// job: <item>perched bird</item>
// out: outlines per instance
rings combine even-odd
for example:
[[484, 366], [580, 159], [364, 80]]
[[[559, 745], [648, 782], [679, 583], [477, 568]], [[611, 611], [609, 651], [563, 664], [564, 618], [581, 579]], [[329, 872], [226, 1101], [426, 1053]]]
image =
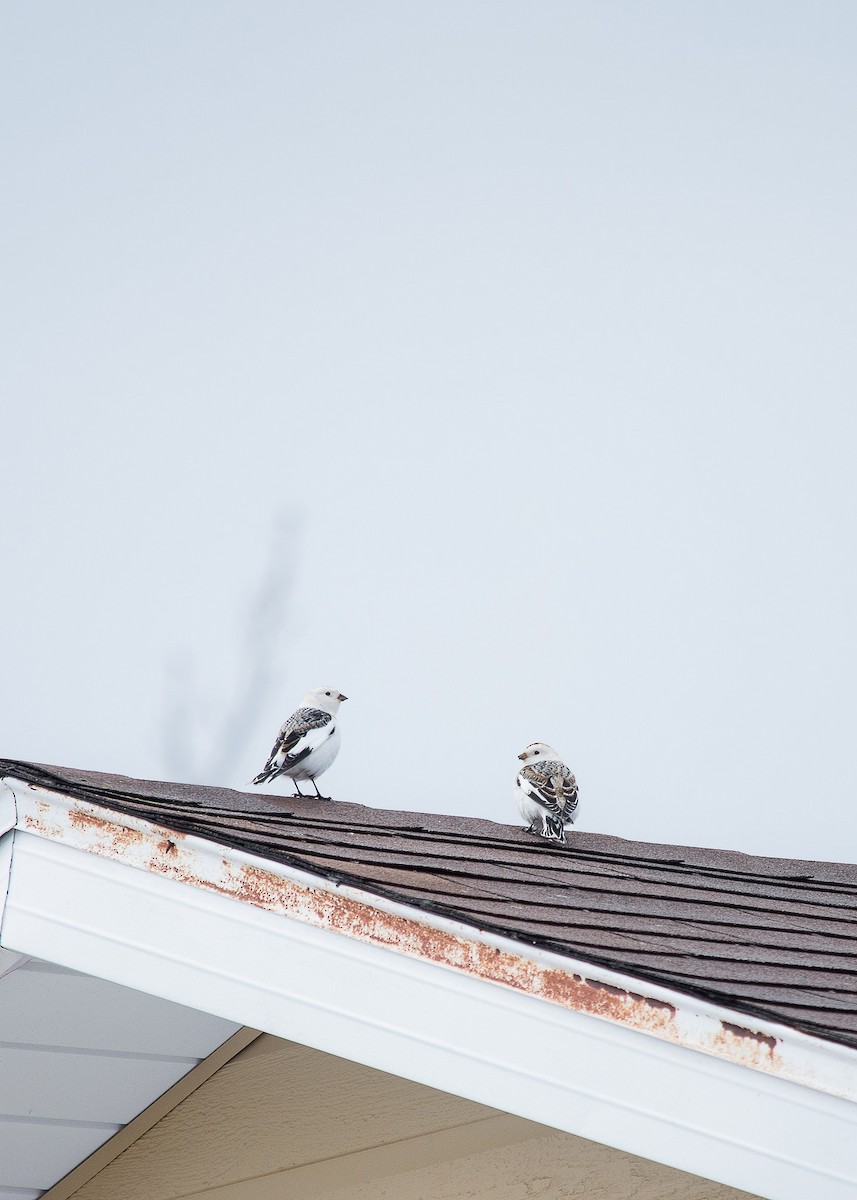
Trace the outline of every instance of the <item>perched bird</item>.
[[302, 780], [311, 781], [319, 799], [332, 799], [320, 795], [315, 780], [333, 764], [340, 747], [340, 735], [336, 715], [340, 705], [347, 697], [335, 688], [322, 686], [310, 690], [302, 699], [299, 707], [283, 724], [264, 768], [252, 781], [253, 786], [267, 783], [281, 775], [289, 777], [295, 785], [295, 795], [303, 796], [297, 784]]
[[527, 831], [549, 839], [565, 842], [565, 826], [573, 823], [578, 805], [578, 789], [575, 777], [552, 747], [544, 743], [537, 742], [529, 745], [517, 757], [525, 763], [516, 773], [515, 798], [521, 815], [527, 823]]

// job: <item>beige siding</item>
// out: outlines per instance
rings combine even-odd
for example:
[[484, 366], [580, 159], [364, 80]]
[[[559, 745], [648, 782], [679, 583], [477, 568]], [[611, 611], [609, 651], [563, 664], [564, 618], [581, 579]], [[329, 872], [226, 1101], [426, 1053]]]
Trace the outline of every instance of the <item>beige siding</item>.
[[[628, 1200], [746, 1200], [747, 1194], [564, 1134], [557, 1133], [448, 1161], [441, 1167], [429, 1167], [383, 1176], [370, 1181], [315, 1191], [280, 1189], [273, 1180], [267, 1192], [259, 1192], [249, 1200], [454, 1200]], [[232, 1200], [225, 1193], [216, 1200]], [[246, 1200], [236, 1189], [234, 1197]]]
[[434, 1200], [520, 1200], [583, 1197], [594, 1200], [735, 1200], [746, 1195], [371, 1069], [265, 1035], [244, 1050], [73, 1195], [76, 1200], [173, 1200], [192, 1195], [198, 1200]]

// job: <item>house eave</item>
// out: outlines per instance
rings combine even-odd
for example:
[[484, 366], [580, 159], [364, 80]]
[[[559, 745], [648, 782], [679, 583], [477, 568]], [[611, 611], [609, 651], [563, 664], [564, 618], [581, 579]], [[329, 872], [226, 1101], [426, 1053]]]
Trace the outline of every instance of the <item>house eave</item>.
[[[849, 1141], [857, 1114], [857, 1052], [614, 972], [514, 941], [347, 886], [6, 777], [17, 804], [15, 847], [0, 941], [13, 950], [38, 955], [446, 1090], [766, 1196], [790, 1200], [810, 1193], [830, 1200], [852, 1194], [857, 1175], [849, 1153], [834, 1148], [831, 1129]], [[799, 1117], [804, 1127], [799, 1155], [795, 1133], [787, 1134]], [[806, 1122], [819, 1125], [813, 1140], [806, 1136]]]
[[532, 995], [541, 1000], [836, 1096], [857, 1101], [857, 1051], [815, 1038], [776, 1022], [755, 1017], [612, 970], [514, 940], [362, 890], [128, 816], [19, 781], [6, 780], [18, 798], [20, 829], [55, 841], [321, 928]]

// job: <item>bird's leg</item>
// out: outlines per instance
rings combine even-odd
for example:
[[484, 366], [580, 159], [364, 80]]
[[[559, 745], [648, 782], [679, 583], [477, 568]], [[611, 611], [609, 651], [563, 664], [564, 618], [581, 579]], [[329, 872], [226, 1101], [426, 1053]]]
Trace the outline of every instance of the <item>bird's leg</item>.
[[311, 781], [315, 790], [318, 799], [328, 801], [332, 799], [331, 797], [325, 797], [321, 795], [319, 791], [316, 783], [314, 778], [312, 778]]
[[300, 792], [298, 781], [293, 779], [292, 781], [295, 788], [295, 797], [306, 798], [304, 794]]

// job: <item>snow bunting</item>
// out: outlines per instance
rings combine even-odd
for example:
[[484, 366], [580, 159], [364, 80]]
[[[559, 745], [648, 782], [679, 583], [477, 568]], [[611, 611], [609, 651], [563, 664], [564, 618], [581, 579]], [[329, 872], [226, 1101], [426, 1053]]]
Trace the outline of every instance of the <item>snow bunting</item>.
[[281, 775], [289, 777], [295, 785], [295, 795], [302, 796], [298, 784], [301, 779], [311, 781], [319, 799], [332, 799], [320, 795], [315, 780], [333, 764], [340, 747], [340, 736], [336, 715], [340, 705], [347, 697], [334, 687], [319, 687], [311, 690], [304, 696], [298, 708], [283, 724], [264, 768], [252, 781], [253, 786], [267, 783]]
[[562, 761], [556, 750], [544, 743], [537, 742], [529, 745], [517, 757], [525, 763], [516, 774], [515, 795], [518, 808], [527, 825], [527, 831], [549, 839], [565, 842], [565, 826], [573, 823], [578, 804], [578, 789], [574, 775]]

